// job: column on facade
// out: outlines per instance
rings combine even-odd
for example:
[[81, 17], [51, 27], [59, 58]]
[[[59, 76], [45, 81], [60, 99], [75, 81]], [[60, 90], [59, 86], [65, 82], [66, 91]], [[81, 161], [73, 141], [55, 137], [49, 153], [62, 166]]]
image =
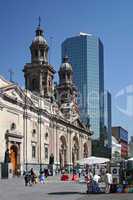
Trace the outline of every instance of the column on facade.
[[31, 126], [32, 128], [31, 120], [31, 116], [30, 118], [27, 114], [27, 125], [26, 130], [27, 128], [26, 133], [27, 137], [26, 135], [27, 139], [26, 140], [26, 147], [27, 153], [26, 151], [27, 159], [26, 163], [31, 163], [32, 155], [31, 140], [32, 131]]
[[43, 161], [42, 158], [42, 152], [43, 154], [42, 150], [44, 149], [43, 144], [44, 144], [43, 139], [43, 134], [42, 130], [44, 130], [43, 125], [44, 127], [44, 122], [42, 117], [41, 106], [41, 100], [40, 102], [39, 109], [40, 109], [38, 117], [38, 155], [40, 167], [40, 169], [43, 162], [41, 161]]
[[53, 152], [52, 152], [54, 155], [54, 160], [55, 164], [58, 164], [58, 160], [57, 153], [58, 150], [56, 149], [58, 148], [57, 145], [58, 147], [57, 140], [58, 142], [57, 138], [58, 140], [57, 135], [57, 123], [55, 122], [53, 122]]
[[91, 138], [88, 138], [88, 156], [91, 156], [92, 152], [92, 145]]
[[72, 162], [71, 161], [71, 152], [72, 154], [71, 147], [71, 129], [69, 128], [67, 128], [67, 165], [70, 166]]
[[44, 140], [43, 134], [44, 136], [44, 129], [45, 131], [44, 127], [44, 123], [42, 117], [40, 119], [40, 126], [39, 127], [40, 131], [39, 129], [40, 141], [40, 150], [39, 148], [40, 154], [40, 164], [44, 163], [43, 162], [43, 158], [44, 148], [44, 142], [43, 138]]
[[26, 165], [28, 161], [28, 154], [27, 156], [28, 152], [28, 118], [27, 109], [27, 105], [25, 105], [25, 110], [23, 116], [23, 126], [24, 134], [23, 132], [24, 137], [23, 146], [23, 150], [24, 164]]
[[22, 143], [20, 143], [20, 169], [22, 174], [23, 170], [23, 161], [24, 163], [23, 150], [24, 152], [23, 146], [24, 140], [22, 138]]
[[79, 134], [79, 144], [80, 148], [79, 155], [79, 159], [82, 159], [83, 157], [83, 145], [82, 136], [80, 132]]
[[[49, 136], [49, 142], [50, 140], [49, 145], [49, 157], [52, 153], [54, 155], [54, 144], [53, 146], [54, 138], [54, 125], [52, 121], [50, 123]], [[55, 158], [56, 157], [54, 157], [54, 158]]]
[[43, 83], [42, 77], [43, 75], [43, 71], [41, 69], [40, 74], [40, 83], [39, 81], [40, 85], [40, 93], [42, 97], [44, 94], [42, 83]]
[[57, 123], [56, 125], [56, 161], [59, 165], [59, 147], [60, 149], [59, 142], [59, 128]]

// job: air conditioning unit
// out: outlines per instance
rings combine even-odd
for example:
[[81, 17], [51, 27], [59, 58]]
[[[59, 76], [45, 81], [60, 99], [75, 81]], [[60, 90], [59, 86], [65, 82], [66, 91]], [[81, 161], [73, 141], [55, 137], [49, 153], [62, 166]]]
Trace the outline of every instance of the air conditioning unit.
[[111, 167], [111, 172], [112, 176], [119, 176], [120, 168], [121, 167]]
[[113, 183], [119, 184], [120, 180], [120, 167], [116, 166], [117, 167], [113, 166], [115, 167], [111, 167], [111, 172], [113, 180]]

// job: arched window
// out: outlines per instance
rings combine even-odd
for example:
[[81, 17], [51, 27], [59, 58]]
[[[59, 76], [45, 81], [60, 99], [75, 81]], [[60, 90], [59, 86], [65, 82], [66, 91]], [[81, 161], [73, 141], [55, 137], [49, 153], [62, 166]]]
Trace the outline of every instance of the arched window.
[[37, 79], [33, 78], [32, 81], [32, 90], [34, 91], [38, 90], [38, 83]]
[[36, 143], [32, 143], [32, 159], [35, 159], [36, 157]]
[[32, 137], [35, 137], [36, 133], [36, 129], [33, 129], [32, 133]]
[[49, 155], [48, 148], [48, 144], [44, 144], [44, 154], [46, 161], [48, 158], [48, 153]]
[[40, 50], [40, 56], [43, 57], [44, 57], [44, 50]]
[[47, 141], [48, 137], [48, 132], [46, 132], [45, 134], [45, 138]]
[[70, 80], [70, 73], [67, 74], [67, 79]]
[[35, 50], [35, 57], [38, 57], [38, 50]]

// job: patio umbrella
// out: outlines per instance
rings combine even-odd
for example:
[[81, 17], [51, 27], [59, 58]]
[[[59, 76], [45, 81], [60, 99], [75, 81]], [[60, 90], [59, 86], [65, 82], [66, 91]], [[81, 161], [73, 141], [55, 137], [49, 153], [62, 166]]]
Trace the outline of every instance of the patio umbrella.
[[133, 157], [132, 157], [127, 160], [129, 161], [133, 161]]
[[86, 164], [90, 165], [99, 164], [105, 163], [110, 161], [110, 160], [106, 158], [100, 157], [90, 156], [92, 157], [85, 158], [78, 161], [76, 162], [82, 165]]

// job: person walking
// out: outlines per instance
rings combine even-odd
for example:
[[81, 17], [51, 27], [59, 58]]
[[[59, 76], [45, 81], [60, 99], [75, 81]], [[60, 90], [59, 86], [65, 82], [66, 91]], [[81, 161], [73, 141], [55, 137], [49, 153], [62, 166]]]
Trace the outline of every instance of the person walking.
[[36, 181], [37, 177], [35, 173], [33, 168], [31, 168], [30, 172], [31, 176], [31, 180], [32, 184], [36, 184], [37, 182]]
[[112, 174], [107, 171], [105, 175], [105, 186], [106, 184], [105, 192], [106, 194], [110, 193], [110, 191], [111, 185], [113, 181], [112, 176]]
[[80, 167], [78, 170], [79, 179], [80, 178], [82, 171], [82, 169]]
[[87, 184], [87, 193], [92, 193], [93, 191], [93, 175], [91, 171], [91, 170], [87, 171], [86, 170], [85, 180]]
[[93, 178], [93, 180], [97, 183], [99, 183], [100, 177], [101, 179], [100, 175], [96, 174], [95, 174]]

